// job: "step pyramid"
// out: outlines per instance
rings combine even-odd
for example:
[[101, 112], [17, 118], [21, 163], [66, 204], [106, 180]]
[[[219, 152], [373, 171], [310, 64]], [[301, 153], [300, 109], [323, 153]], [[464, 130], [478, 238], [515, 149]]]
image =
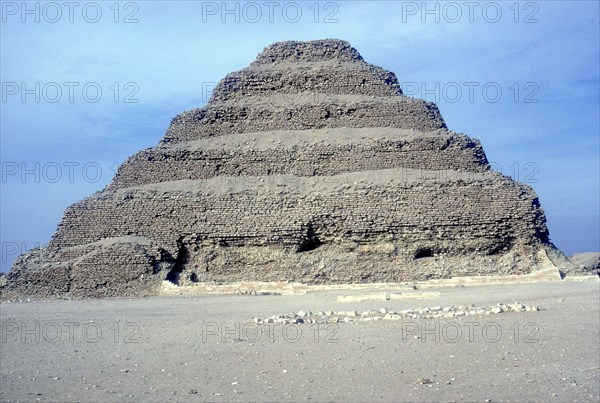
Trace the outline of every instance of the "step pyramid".
[[269, 281], [297, 281], [305, 283], [348, 283], [413, 281], [464, 276], [524, 274], [550, 266], [562, 255], [550, 243], [544, 213], [533, 189], [493, 171], [478, 140], [448, 130], [436, 104], [404, 96], [394, 73], [365, 62], [359, 53], [345, 41], [330, 39], [306, 42], [280, 42], [267, 47], [248, 68], [229, 74], [218, 83], [207, 106], [176, 115], [158, 146], [138, 152], [123, 163], [110, 186], [69, 207], [48, 246], [22, 254], [7, 277], [6, 294], [45, 297], [85, 297], [150, 295], [158, 293], [164, 279], [181, 285], [199, 282]]

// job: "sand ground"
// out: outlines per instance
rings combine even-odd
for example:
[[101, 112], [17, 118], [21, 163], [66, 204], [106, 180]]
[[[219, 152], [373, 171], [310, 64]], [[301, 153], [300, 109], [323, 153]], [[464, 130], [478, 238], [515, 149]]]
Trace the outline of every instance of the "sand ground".
[[[15, 303], [1, 303], [0, 400], [5, 401], [440, 401], [598, 401], [600, 397], [600, 282], [591, 281], [428, 288], [431, 298], [381, 301], [338, 302], [338, 295], [366, 294], [368, 290], [334, 290], [313, 292], [303, 295], [211, 295]], [[455, 318], [388, 321], [353, 322], [324, 325], [255, 325], [252, 318], [300, 311], [394, 309], [474, 304], [485, 306], [517, 302], [541, 307], [541, 311]]]

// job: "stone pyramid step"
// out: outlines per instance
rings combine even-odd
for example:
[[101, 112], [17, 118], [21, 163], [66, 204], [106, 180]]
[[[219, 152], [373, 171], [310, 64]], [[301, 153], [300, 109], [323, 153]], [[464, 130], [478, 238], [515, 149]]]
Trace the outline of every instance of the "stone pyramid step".
[[220, 175], [233, 176], [255, 176], [275, 174], [286, 174], [298, 176], [326, 176], [349, 172], [394, 168], [405, 168], [431, 170], [452, 170], [482, 172], [490, 169], [480, 143], [476, 140], [447, 131], [423, 133], [409, 130], [390, 128], [332, 128], [326, 129], [245, 133], [163, 145], [142, 151], [129, 158], [120, 168], [109, 190], [154, 183], [185, 179], [209, 179]]
[[425, 132], [447, 127], [436, 105], [432, 103], [404, 96], [376, 97], [378, 96], [301, 93], [299, 94], [276, 94], [272, 96], [253, 96], [244, 98], [244, 101], [224, 102], [214, 102], [202, 108], [185, 112], [174, 118], [163, 139], [164, 143], [196, 140], [202, 138], [238, 133], [283, 130], [299, 130], [348, 127], [355, 128], [382, 127], [390, 127], [415, 130]]

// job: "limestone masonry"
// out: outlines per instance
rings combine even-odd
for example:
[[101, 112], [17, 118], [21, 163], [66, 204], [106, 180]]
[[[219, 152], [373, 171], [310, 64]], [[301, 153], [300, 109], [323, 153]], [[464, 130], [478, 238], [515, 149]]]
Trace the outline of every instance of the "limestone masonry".
[[157, 294], [164, 279], [180, 285], [197, 282], [266, 281], [293, 281], [313, 283], [400, 282], [460, 276], [522, 274], [563, 264], [565, 257], [550, 244], [544, 214], [534, 190], [491, 170], [479, 140], [449, 131], [435, 104], [403, 95], [394, 73], [366, 63], [355, 49], [340, 39], [308, 42], [280, 42], [267, 47], [248, 68], [227, 75], [214, 89], [213, 96], [205, 107], [181, 113], [173, 119], [162, 141], [155, 147], [141, 151], [126, 160], [109, 186], [68, 208], [48, 246], [22, 255], [7, 276], [2, 298], [30, 296], [38, 298], [65, 297], [139, 296]]

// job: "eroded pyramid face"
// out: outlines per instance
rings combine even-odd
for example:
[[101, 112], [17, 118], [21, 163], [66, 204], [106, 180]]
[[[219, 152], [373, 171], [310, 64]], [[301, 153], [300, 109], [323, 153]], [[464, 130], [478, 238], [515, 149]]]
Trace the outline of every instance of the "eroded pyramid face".
[[248, 68], [229, 74], [217, 85], [207, 106], [177, 115], [159, 144], [127, 159], [109, 187], [69, 207], [48, 247], [22, 256], [8, 276], [8, 291], [18, 295], [71, 296], [145, 295], [158, 293], [163, 279], [182, 285], [208, 281], [297, 281], [311, 283], [397, 282], [470, 275], [522, 274], [550, 264], [545, 252], [550, 247], [544, 214], [532, 189], [491, 171], [479, 141], [448, 130], [435, 104], [404, 96], [393, 73], [366, 63], [355, 49], [339, 39], [308, 42], [280, 42], [267, 47]]

